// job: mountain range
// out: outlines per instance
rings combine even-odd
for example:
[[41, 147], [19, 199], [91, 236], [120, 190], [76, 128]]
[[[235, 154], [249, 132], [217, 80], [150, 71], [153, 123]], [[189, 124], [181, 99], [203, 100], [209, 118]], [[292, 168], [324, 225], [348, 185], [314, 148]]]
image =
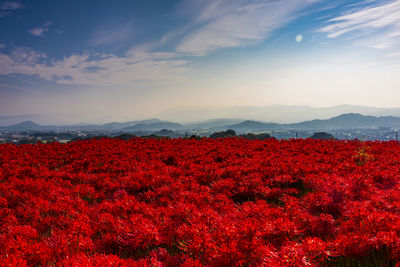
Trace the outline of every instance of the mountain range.
[[220, 107], [216, 106], [206, 107], [189, 107], [173, 108], [156, 114], [153, 116], [163, 120], [176, 121], [181, 123], [185, 122], [202, 121], [215, 118], [238, 119], [244, 119], [264, 122], [287, 123], [296, 123], [316, 119], [327, 119], [347, 113], [358, 113], [363, 115], [378, 116], [395, 116], [400, 117], [400, 108], [383, 108], [363, 106], [353, 105], [340, 105], [328, 107], [313, 107], [302, 105], [272, 105], [268, 106], [242, 106]]
[[181, 132], [193, 130], [198, 131], [219, 131], [228, 129], [232, 129], [239, 132], [258, 132], [272, 130], [321, 130], [344, 129], [366, 129], [384, 127], [396, 129], [400, 129], [400, 117], [390, 116], [368, 116], [355, 113], [347, 113], [328, 119], [318, 119], [305, 121], [297, 123], [269, 123], [252, 120], [228, 119], [217, 119], [195, 123], [181, 123], [159, 120], [161, 119], [152, 119], [139, 121], [119, 122], [115, 122], [99, 125], [79, 125], [81, 124], [59, 126], [49, 125], [41, 125], [31, 121], [27, 121], [13, 125], [0, 127], [1, 131], [14, 131], [18, 132], [27, 131], [75, 131], [114, 132], [127, 132], [133, 133], [137, 132], [148, 133], [152, 133], [166, 129]]
[[[248, 120], [264, 122], [271, 122], [284, 124], [297, 123], [317, 119], [323, 120], [338, 116], [342, 114], [351, 113], [358, 113], [363, 115], [376, 116], [393, 116], [400, 117], [400, 108], [383, 108], [352, 105], [340, 105], [328, 107], [314, 107], [302, 105], [271, 105], [269, 106], [230, 106], [224, 107], [220, 106], [186, 107], [174, 108], [159, 112], [154, 112], [150, 117], [157, 118], [161, 121], [169, 121], [176, 122], [187, 125], [192, 124], [198, 124], [204, 121], [207, 125], [212, 124], [216, 126], [221, 124], [221, 118], [223, 118], [224, 123], [233, 124]], [[92, 117], [87, 114], [71, 114], [53, 113], [47, 114], [4, 116], [0, 116], [0, 126], [14, 125], [26, 121], [33, 121], [42, 125], [69, 125], [78, 126], [103, 124], [110, 121], [121, 121], [111, 114], [106, 117], [102, 116]], [[123, 123], [119, 122], [110, 123], [104, 127], [108, 129], [119, 129], [132, 126], [139, 122], [136, 120], [132, 120], [125, 114], [125, 118]]]

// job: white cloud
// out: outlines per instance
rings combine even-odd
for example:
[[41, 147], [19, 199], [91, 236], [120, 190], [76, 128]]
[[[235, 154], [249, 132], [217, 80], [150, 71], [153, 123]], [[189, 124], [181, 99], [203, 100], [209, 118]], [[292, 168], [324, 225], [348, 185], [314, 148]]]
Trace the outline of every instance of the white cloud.
[[184, 74], [186, 70], [184, 66], [186, 62], [178, 58], [176, 54], [172, 53], [144, 53], [136, 55], [121, 57], [114, 55], [88, 53], [82, 54], [75, 54], [58, 61], [48, 61], [46, 54], [32, 50], [28, 48], [17, 48], [9, 55], [0, 53], [0, 74], [6, 75], [15, 73], [29, 75], [37, 76], [43, 79], [56, 82], [61, 84], [80, 85], [106, 86], [117, 85], [131, 85], [138, 82], [143, 83], [165, 83], [173, 81], [179, 81], [185, 78]]
[[1, 2], [0, 9], [3, 10], [15, 10], [23, 8], [25, 6], [22, 3], [13, 1], [7, 1], [2, 3]]
[[356, 37], [358, 45], [380, 49], [388, 49], [400, 45], [400, 36], [399, 32], [400, 22], [400, 0], [393, 1], [383, 1], [378, 4], [380, 5], [375, 4], [366, 8], [352, 10], [348, 13], [329, 20], [330, 24], [317, 30], [320, 32], [326, 33], [328, 38], [336, 38], [345, 35], [352, 37], [351, 34], [357, 33], [360, 36]]
[[42, 35], [50, 29], [47, 28], [32, 28], [34, 29], [30, 29], [29, 32], [31, 34], [35, 36], [39, 36], [37, 37], [44, 36]]
[[400, 59], [400, 52], [394, 52], [388, 56], [395, 57], [399, 57]]
[[22, 3], [14, 1], [5, 1], [0, 4], [0, 18], [2, 18], [6, 16], [11, 15], [13, 14], [13, 10], [14, 11], [25, 7], [24, 6]]
[[245, 1], [237, 0], [226, 0], [200, 1], [193, 0], [185, 3], [185, 9], [194, 13], [194, 20], [192, 30], [177, 46], [177, 51], [199, 55], [203, 55], [218, 49], [230, 47], [236, 47], [250, 45], [258, 43], [266, 39], [275, 30], [281, 27], [296, 17], [297, 12], [312, 4], [316, 0], [264, 0], [266, 1], [256, 0]]
[[51, 23], [52, 25], [53, 23], [53, 22], [49, 20], [43, 23], [43, 27], [39, 27], [31, 29], [28, 32], [33, 35], [38, 37], [43, 36], [44, 33], [49, 31]]
[[52, 21], [47, 21], [45, 22], [43, 27], [37, 27], [29, 30], [28, 32], [33, 35], [36, 36], [40, 37], [44, 35], [44, 33], [45, 33], [49, 31], [49, 27], [52, 23]]

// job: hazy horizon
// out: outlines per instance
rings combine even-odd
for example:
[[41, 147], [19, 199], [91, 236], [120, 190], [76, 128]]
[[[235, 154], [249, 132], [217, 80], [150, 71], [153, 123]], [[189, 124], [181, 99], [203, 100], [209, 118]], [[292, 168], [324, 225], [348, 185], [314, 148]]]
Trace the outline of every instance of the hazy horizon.
[[0, 116], [30, 114], [46, 116], [56, 116], [70, 123], [120, 121], [150, 118], [171, 109], [182, 107], [262, 107], [274, 105], [287, 105], [319, 107], [329, 107], [346, 104], [366, 107], [399, 108], [400, 90], [400, 0], [347, 1], [343, 0], [247, 0], [220, 0], [198, 1], [194, 0], [150, 1], [55, 1], [45, 0], [40, 2], [24, 1], [0, 1], [0, 26], [2, 30], [0, 37]]

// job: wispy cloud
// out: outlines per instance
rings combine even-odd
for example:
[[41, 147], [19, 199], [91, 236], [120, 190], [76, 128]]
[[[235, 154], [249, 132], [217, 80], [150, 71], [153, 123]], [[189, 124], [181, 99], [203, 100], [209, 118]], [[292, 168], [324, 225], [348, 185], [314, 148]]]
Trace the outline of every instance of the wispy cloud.
[[15, 1], [7, 1], [0, 3], [0, 18], [2, 18], [9, 15], [12, 15], [14, 11], [25, 7], [24, 6], [22, 3]]
[[6, 46], [5, 44], [1, 43], [0, 44], [0, 49], [3, 48], [7, 47]]
[[298, 0], [294, 1], [290, 0], [251, 0], [247, 1], [233, 0], [224, 0], [202, 1], [191, 0], [185, 2], [184, 6], [194, 18], [193, 27], [189, 28], [192, 32], [186, 35], [183, 39], [177, 46], [177, 51], [199, 55], [203, 55], [218, 49], [230, 47], [238, 47], [256, 44], [266, 39], [275, 30], [283, 26], [290, 21], [296, 18], [301, 10], [312, 4], [316, 0]]
[[28, 88], [27, 88], [19, 86], [12, 85], [8, 84], [0, 83], [0, 87], [3, 87], [15, 89], [26, 92], [37, 93], [39, 92]]
[[22, 3], [13, 1], [7, 1], [0, 4], [0, 9], [3, 10], [15, 10], [23, 8], [25, 6]]
[[44, 27], [38, 27], [30, 29], [28, 32], [33, 35], [36, 36], [40, 37], [44, 35], [44, 33], [48, 32], [49, 30], [49, 28], [52, 23], [51, 21], [46, 21], [43, 26]]
[[133, 35], [134, 23], [133, 19], [131, 19], [127, 21], [128, 22], [105, 26], [98, 30], [94, 35], [89, 41], [89, 45], [95, 46], [99, 46], [112, 44], [124, 41]]
[[37, 76], [45, 80], [54, 81], [60, 84], [81, 85], [109, 86], [114, 85], [131, 85], [138, 82], [143, 83], [164, 83], [180, 81], [184, 79], [185, 67], [186, 62], [178, 58], [178, 55], [174, 53], [143, 53], [139, 55], [135, 55], [120, 57], [110, 54], [98, 54], [92, 53], [76, 54], [66, 57], [62, 60], [49, 62], [45, 53], [35, 51], [28, 48], [17, 48], [10, 55], [0, 54], [0, 74], [6, 75], [15, 73], [29, 75]]
[[335, 38], [343, 36], [350, 37], [356, 36], [356, 43], [363, 46], [376, 48], [379, 49], [388, 49], [400, 45], [400, 0], [396, 0], [394, 1], [372, 1], [370, 6], [351, 10], [346, 14], [341, 15], [332, 19], [328, 20], [329, 25], [323, 27], [317, 30], [320, 32], [326, 33], [328, 38]]

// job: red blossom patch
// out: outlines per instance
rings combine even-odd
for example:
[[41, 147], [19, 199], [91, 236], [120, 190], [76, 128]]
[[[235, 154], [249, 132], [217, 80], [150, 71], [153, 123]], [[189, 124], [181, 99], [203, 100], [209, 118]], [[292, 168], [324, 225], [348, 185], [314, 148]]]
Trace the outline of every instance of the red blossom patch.
[[62, 144], [15, 145], [5, 144], [0, 146], [0, 266], [250, 266], [287, 266], [366, 265], [395, 266], [400, 260], [400, 144], [396, 142], [378, 142], [298, 140], [281, 141], [273, 139], [263, 141], [230, 138], [224, 139], [148, 139], [134, 138], [127, 141], [112, 139], [89, 140]]

